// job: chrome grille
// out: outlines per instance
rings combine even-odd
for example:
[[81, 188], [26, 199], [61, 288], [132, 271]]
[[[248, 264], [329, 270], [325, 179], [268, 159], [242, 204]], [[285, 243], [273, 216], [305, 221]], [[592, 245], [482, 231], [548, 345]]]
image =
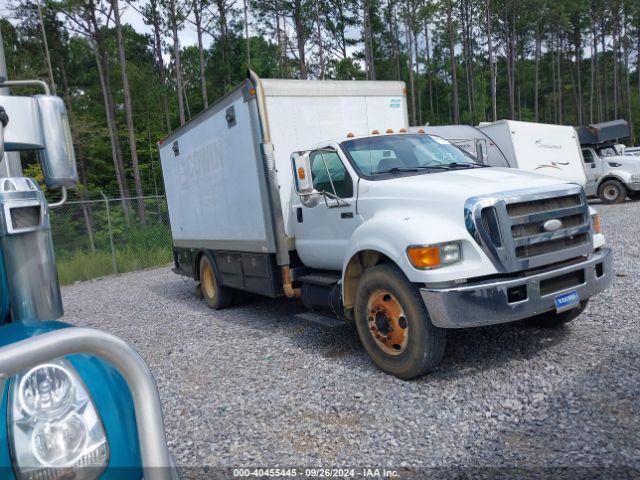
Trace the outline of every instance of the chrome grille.
[[18, 230], [35, 227], [40, 224], [40, 215], [41, 217], [40, 205], [33, 205], [35, 206], [16, 207], [10, 208], [11, 223], [14, 230]]
[[[550, 191], [531, 189], [469, 199], [465, 205], [466, 225], [470, 232], [500, 271], [511, 272], [537, 267], [589, 254], [593, 243], [588, 205], [581, 186], [569, 186], [555, 191]], [[561, 223], [557, 230], [549, 231], [543, 227], [550, 220], [557, 220]]]
[[536, 213], [546, 212], [561, 209], [575, 207], [581, 205], [581, 199], [579, 195], [566, 195], [566, 196], [529, 201], [527, 201], [507, 204], [507, 212], [509, 216], [514, 217]]

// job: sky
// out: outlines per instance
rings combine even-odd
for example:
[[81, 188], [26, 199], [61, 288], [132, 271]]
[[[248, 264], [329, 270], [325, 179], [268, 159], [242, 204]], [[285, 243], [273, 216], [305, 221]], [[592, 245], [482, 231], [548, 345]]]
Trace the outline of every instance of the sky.
[[[120, 6], [123, 8], [122, 17], [124, 23], [129, 23], [137, 32], [144, 33], [151, 33], [151, 27], [145, 24], [141, 15], [132, 7], [123, 1]], [[181, 46], [189, 46], [197, 44], [197, 35], [194, 26], [187, 21], [185, 26], [179, 35]], [[6, 18], [13, 23], [18, 23], [15, 19], [11, 18], [12, 13], [10, 9], [11, 0], [0, 0], [0, 17]], [[205, 48], [211, 44], [212, 40], [209, 35], [205, 35], [203, 39]]]

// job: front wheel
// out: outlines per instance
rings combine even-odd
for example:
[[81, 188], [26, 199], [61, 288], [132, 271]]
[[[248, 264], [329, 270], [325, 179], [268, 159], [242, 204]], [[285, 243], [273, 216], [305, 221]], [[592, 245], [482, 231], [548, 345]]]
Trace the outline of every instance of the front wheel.
[[616, 180], [607, 180], [601, 184], [598, 190], [598, 195], [602, 202], [606, 204], [613, 204], [620, 203], [624, 201], [627, 195], [627, 190], [625, 186], [620, 182]]
[[357, 287], [354, 309], [356, 327], [363, 346], [377, 367], [384, 371], [402, 379], [409, 379], [421, 376], [427, 373], [439, 364], [443, 355], [446, 341], [446, 330], [433, 326], [424, 303], [417, 290], [397, 267], [391, 264], [380, 264], [365, 271]]

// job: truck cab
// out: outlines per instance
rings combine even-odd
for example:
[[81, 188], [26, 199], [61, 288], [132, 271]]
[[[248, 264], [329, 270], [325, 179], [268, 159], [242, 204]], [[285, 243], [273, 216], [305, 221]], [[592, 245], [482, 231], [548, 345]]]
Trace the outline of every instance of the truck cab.
[[617, 149], [615, 145], [606, 145], [598, 147], [590, 146], [582, 149], [582, 153], [586, 167], [588, 182], [593, 185], [603, 203], [609, 204], [623, 202], [627, 196], [632, 199], [640, 198], [640, 159], [632, 155], [625, 155]]
[[[113, 479], [170, 478], [176, 475], [166, 445], [160, 402], [153, 378], [141, 358], [123, 341], [103, 332], [72, 326], [59, 320], [64, 313], [58, 280], [48, 211], [65, 202], [67, 188], [73, 188], [78, 180], [66, 109], [63, 100], [49, 93], [48, 85], [40, 81], [8, 81], [1, 78], [0, 91], [16, 85], [43, 88], [45, 93], [32, 96], [0, 95], [0, 229], [0, 476], [4, 479], [29, 479], [38, 478]], [[40, 162], [48, 189], [62, 189], [62, 201], [49, 204], [39, 185], [32, 179], [23, 176], [18, 152], [34, 151]]]

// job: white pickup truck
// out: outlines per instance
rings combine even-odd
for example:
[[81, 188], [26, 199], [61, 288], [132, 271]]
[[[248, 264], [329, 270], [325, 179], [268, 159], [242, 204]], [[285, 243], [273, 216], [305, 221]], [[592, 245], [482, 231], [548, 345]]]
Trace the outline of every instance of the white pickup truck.
[[628, 155], [615, 145], [601, 147], [587, 146], [581, 150], [586, 167], [588, 182], [593, 185], [603, 203], [611, 204], [623, 202], [628, 197], [633, 200], [640, 199], [640, 158], [633, 155]]
[[590, 297], [605, 289], [612, 279], [612, 253], [606, 248], [597, 214], [588, 206], [582, 186], [530, 172], [483, 166], [443, 139], [419, 133], [409, 134], [404, 83], [396, 82], [265, 80], [252, 73], [244, 84], [159, 143], [172, 231], [176, 273], [193, 277], [210, 308], [231, 306], [237, 289], [274, 297], [298, 297], [310, 311], [301, 316], [328, 325], [354, 322], [364, 347], [378, 368], [404, 379], [422, 376], [438, 364], [444, 352], [447, 329], [496, 324], [531, 318], [547, 326], [570, 322], [583, 311]]

